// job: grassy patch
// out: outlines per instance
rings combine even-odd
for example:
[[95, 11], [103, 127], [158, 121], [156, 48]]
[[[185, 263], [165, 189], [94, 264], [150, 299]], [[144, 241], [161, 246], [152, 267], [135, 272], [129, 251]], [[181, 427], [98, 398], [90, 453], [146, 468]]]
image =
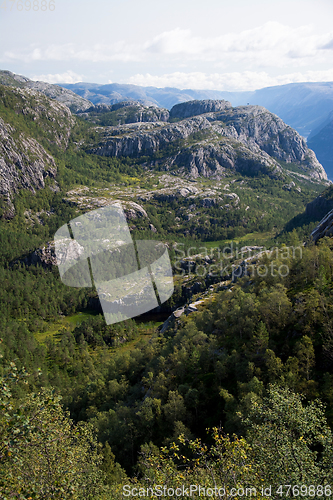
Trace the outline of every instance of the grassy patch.
[[53, 338], [57, 342], [60, 338], [60, 333], [64, 328], [72, 330], [86, 319], [94, 315], [95, 317], [96, 313], [92, 311], [90, 312], [82, 312], [76, 313], [72, 315], [66, 316], [61, 318], [55, 322], [48, 324], [48, 328], [43, 332], [39, 332], [35, 333], [35, 337], [38, 342], [44, 343], [47, 338]]

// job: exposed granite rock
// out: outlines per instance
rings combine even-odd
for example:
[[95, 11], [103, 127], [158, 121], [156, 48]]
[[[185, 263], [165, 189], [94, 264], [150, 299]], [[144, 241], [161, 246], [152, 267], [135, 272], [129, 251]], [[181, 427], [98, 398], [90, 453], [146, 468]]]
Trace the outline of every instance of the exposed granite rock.
[[[243, 174], [256, 175], [261, 172], [274, 177], [281, 177], [284, 169], [288, 170], [288, 163], [293, 163], [311, 178], [318, 180], [327, 180], [326, 173], [312, 151], [308, 149], [302, 137], [276, 116], [259, 106], [242, 106], [234, 108], [223, 101], [202, 101], [204, 110], [219, 104], [224, 108], [219, 111], [209, 111], [203, 115], [184, 119], [176, 123], [168, 124], [159, 122], [155, 123], [141, 123], [112, 127], [96, 128], [100, 135], [100, 143], [86, 148], [89, 153], [115, 157], [128, 156], [134, 157], [155, 155], [156, 159], [152, 161], [151, 167], [158, 165], [163, 170], [176, 169], [177, 173], [195, 178], [199, 176], [222, 178], [227, 170], [235, 170]], [[200, 108], [200, 101], [192, 101]], [[188, 102], [178, 106], [188, 105]]]
[[124, 210], [126, 218], [128, 221], [132, 219], [143, 218], [148, 218], [148, 214], [147, 213], [143, 208], [142, 206], [132, 201], [130, 201], [122, 202], [124, 201], [120, 202]]
[[[59, 189], [55, 180], [57, 170], [54, 158], [46, 151], [47, 143], [51, 146], [55, 145], [61, 150], [65, 150], [75, 121], [68, 107], [34, 90], [27, 88], [12, 87], [0, 85], [0, 97], [4, 106], [9, 108], [10, 113], [18, 115], [19, 119], [14, 121], [15, 126], [10, 125], [0, 118], [0, 194], [3, 217], [10, 218], [14, 216], [13, 196], [22, 188], [27, 189], [34, 193], [36, 189], [44, 189], [46, 177], [53, 180], [47, 183], [54, 192]], [[31, 122], [31, 135], [25, 132], [26, 126]], [[38, 133], [38, 142], [32, 135]], [[45, 147], [40, 144], [42, 140]]]
[[138, 157], [142, 155], [149, 155], [153, 154], [169, 145], [174, 145], [175, 141], [184, 140], [188, 138], [192, 133], [210, 129], [210, 123], [203, 117], [197, 117], [174, 124], [156, 123], [141, 123], [118, 126], [119, 127], [106, 127], [97, 129], [101, 136], [101, 142], [95, 147], [88, 149], [88, 152], [105, 156], [129, 156]]
[[[57, 265], [57, 259], [55, 249], [55, 242], [50, 240], [45, 246], [38, 248], [23, 259], [13, 262], [12, 265], [20, 262], [28, 266], [32, 265], [36, 266], [39, 265], [45, 268], [50, 268]], [[77, 241], [73, 240], [68, 241], [65, 237], [63, 240], [57, 240], [57, 254], [60, 261], [76, 261], [84, 251], [84, 249]]]
[[314, 241], [316, 242], [320, 239], [326, 236], [330, 236], [330, 238], [333, 234], [333, 210], [330, 211], [330, 213], [329, 211], [312, 232], [311, 235]]
[[215, 112], [223, 110], [227, 108], [231, 108], [232, 106], [230, 102], [223, 100], [195, 100], [186, 102], [177, 104], [171, 108], [170, 113], [170, 119], [178, 118], [182, 119], [191, 117], [211, 112]]
[[[55, 250], [55, 246], [54, 242], [48, 242], [44, 247], [36, 249], [36, 250], [27, 256], [23, 259], [12, 262], [11, 265], [17, 264], [18, 263], [22, 263], [28, 266], [32, 265], [36, 266], [39, 265], [45, 268], [49, 268], [53, 266], [57, 265]], [[70, 248], [67, 244], [65, 248]]]
[[20, 188], [28, 189], [34, 193], [36, 189], [41, 189], [45, 187], [45, 178], [48, 177], [54, 179], [57, 171], [54, 159], [45, 150], [36, 140], [21, 133], [14, 140], [15, 129], [6, 123], [0, 117], [0, 197], [5, 203], [3, 210], [3, 217], [12, 218], [15, 212], [14, 207], [12, 202], [13, 196]]
[[250, 175], [255, 175], [261, 172], [272, 177], [279, 177], [282, 172], [282, 168], [275, 160], [258, 148], [256, 153], [240, 143], [232, 141], [226, 143], [198, 145], [198, 146], [185, 149], [173, 157], [170, 157], [166, 165], [167, 169], [177, 166], [178, 170], [177, 173], [185, 175], [188, 174], [193, 178], [204, 177], [214, 177], [218, 179], [224, 177], [227, 171], [237, 171], [243, 174]]
[[144, 105], [135, 101], [126, 101], [111, 105], [100, 104], [93, 106], [78, 114], [78, 115], [95, 123], [102, 125], [111, 125], [111, 123], [106, 121], [111, 119], [117, 124], [126, 124], [142, 122], [156, 122], [161, 121], [166, 123], [169, 119], [169, 111], [166, 109], [156, 107], [158, 106]]
[[318, 179], [328, 179], [324, 169], [317, 159], [313, 151], [308, 148], [305, 141], [297, 132], [287, 125], [277, 116], [260, 106], [240, 106], [235, 108], [225, 110], [215, 115], [214, 119], [223, 122], [223, 127], [220, 127], [215, 124], [215, 129], [228, 137], [233, 137], [249, 147], [251, 150], [255, 151], [257, 146], [275, 159], [280, 160], [286, 163], [295, 163], [302, 169], [312, 177]]

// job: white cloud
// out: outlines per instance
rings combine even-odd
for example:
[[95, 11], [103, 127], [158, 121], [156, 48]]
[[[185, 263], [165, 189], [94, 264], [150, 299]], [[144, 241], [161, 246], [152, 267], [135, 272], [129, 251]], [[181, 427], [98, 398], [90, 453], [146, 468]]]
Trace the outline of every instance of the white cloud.
[[193, 34], [190, 30], [178, 28], [164, 32], [141, 44], [134, 44], [121, 40], [110, 45], [100, 44], [83, 46], [74, 43], [62, 44], [54, 44], [44, 47], [36, 45], [29, 46], [24, 49], [7, 51], [2, 55], [2, 60], [12, 61], [19, 60], [28, 63], [36, 61], [69, 61], [74, 60], [84, 62], [140, 62], [166, 64], [179, 68], [186, 66], [189, 70], [193, 69], [193, 63], [210, 63], [216, 68], [230, 68], [242, 63], [242, 69], [251, 71], [266, 68], [303, 67], [312, 65], [329, 64], [332, 57], [333, 43], [333, 32], [315, 34], [311, 26], [304, 26], [296, 28], [288, 26], [275, 22], [268, 22], [261, 26], [239, 32], [226, 32], [222, 35], [206, 37]]
[[58, 74], [46, 74], [34, 75], [31, 79], [35, 81], [41, 81], [49, 83], [74, 83], [78, 82], [83, 81], [83, 75], [76, 74], [76, 73], [70, 70], [66, 71], [66, 72]]
[[207, 74], [202, 72], [193, 72], [189, 73], [181, 72], [176, 72], [162, 75], [140, 74], [131, 77], [126, 83], [129, 83], [142, 86], [169, 87], [174, 87], [182, 89], [195, 89], [218, 90], [230, 91], [253, 90], [269, 86], [280, 85], [296, 82], [305, 82], [309, 81], [314, 82], [333, 81], [333, 68], [328, 70], [315, 71], [295, 72], [277, 76], [270, 76], [266, 71], [256, 72], [251, 71]]
[[63, 44], [55, 44], [42, 48], [31, 46], [24, 49], [9, 51], [5, 52], [2, 60], [17, 60], [29, 63], [36, 61], [70, 61], [72, 60], [86, 62], [101, 62], [118, 61], [129, 62], [140, 59], [142, 55], [139, 50], [138, 46], [127, 45], [122, 40], [109, 46], [97, 44], [93, 46], [85, 47], [79, 46], [73, 43]]

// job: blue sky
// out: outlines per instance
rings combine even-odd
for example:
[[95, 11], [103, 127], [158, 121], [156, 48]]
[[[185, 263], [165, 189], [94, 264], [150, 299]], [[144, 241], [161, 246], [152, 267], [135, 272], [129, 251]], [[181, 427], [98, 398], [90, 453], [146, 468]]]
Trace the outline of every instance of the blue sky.
[[0, 67], [29, 77], [54, 83], [84, 81], [102, 83], [112, 82], [185, 88], [229, 90], [248, 90], [292, 82], [309, 81], [333, 81], [333, 0], [204, 0], [109, 0], [52, 0], [43, 2], [45, 11], [41, 11], [42, 0], [0, 0]]

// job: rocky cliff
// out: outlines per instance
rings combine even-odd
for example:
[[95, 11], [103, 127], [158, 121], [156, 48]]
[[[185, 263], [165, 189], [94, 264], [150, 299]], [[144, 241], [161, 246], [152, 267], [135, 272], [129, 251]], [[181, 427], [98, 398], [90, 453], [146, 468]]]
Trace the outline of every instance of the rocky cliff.
[[223, 100], [210, 100], [195, 100], [178, 104], [172, 107], [170, 111], [170, 119], [173, 119], [177, 118], [182, 119], [200, 115], [211, 112], [216, 112], [231, 108], [232, 106], [230, 102]]
[[[33, 192], [37, 189], [45, 188], [45, 178], [55, 179], [56, 172], [56, 166], [54, 160], [36, 140], [21, 133], [14, 138], [16, 130], [8, 124], [6, 124], [0, 117], [0, 199], [2, 202], [2, 216], [9, 218], [14, 217], [15, 211], [14, 206], [12, 201], [14, 196], [20, 188], [28, 189]], [[55, 190], [57, 185], [53, 183]]]
[[100, 104], [89, 108], [77, 115], [89, 121], [102, 126], [127, 124], [141, 122], [156, 122], [161, 121], [166, 123], [169, 119], [169, 111], [163, 108], [159, 108], [156, 106], [152, 106], [144, 105], [135, 101], [125, 101], [112, 105]]
[[[213, 176], [223, 176], [229, 169], [252, 175], [261, 172], [275, 177], [282, 174], [289, 164], [292, 170], [297, 169], [311, 178], [318, 180], [327, 179], [326, 173], [313, 152], [309, 150], [303, 138], [275, 115], [260, 106], [242, 106], [234, 108], [225, 101], [194, 101], [175, 106], [177, 114], [182, 116], [189, 115], [204, 111], [203, 114], [181, 120], [176, 123], [142, 123], [110, 127], [96, 128], [100, 138], [98, 143], [84, 146], [89, 153], [107, 156], [130, 156], [134, 157], [145, 156], [153, 156], [151, 164], [157, 165], [166, 170], [173, 169], [183, 174], [189, 174], [194, 177], [201, 175], [208, 177]], [[171, 109], [170, 118], [175, 114]], [[205, 111], [220, 108], [218, 111]]]
[[50, 99], [36, 91], [29, 89], [4, 87], [0, 85], [0, 193], [2, 213], [5, 217], [14, 217], [13, 198], [20, 188], [28, 189], [32, 192], [44, 188], [47, 178], [51, 189], [58, 190], [55, 178], [57, 170], [55, 161], [47, 149], [55, 146], [61, 150], [66, 149], [74, 120], [69, 109], [61, 103]]

